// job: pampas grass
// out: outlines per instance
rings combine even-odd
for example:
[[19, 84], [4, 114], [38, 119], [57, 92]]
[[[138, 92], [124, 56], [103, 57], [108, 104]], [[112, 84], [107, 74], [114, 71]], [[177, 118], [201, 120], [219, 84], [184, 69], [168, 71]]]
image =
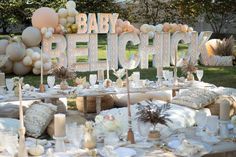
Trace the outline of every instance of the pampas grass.
[[215, 54], [215, 55], [222, 56], [231, 56], [235, 54], [233, 54], [234, 44], [234, 40], [233, 36], [229, 36], [231, 37], [227, 39], [228, 38], [225, 38], [221, 41], [217, 41], [217, 45], [216, 48], [211, 47], [213, 50]]

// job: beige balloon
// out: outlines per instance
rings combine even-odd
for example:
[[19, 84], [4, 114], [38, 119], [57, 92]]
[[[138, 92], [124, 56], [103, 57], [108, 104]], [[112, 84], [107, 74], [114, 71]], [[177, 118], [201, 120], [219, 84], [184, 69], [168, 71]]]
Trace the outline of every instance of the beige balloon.
[[18, 62], [15, 62], [13, 65], [13, 72], [17, 75], [25, 75], [31, 71], [32, 67], [28, 66], [25, 66], [22, 61]]
[[41, 71], [39, 70], [41, 69], [33, 68], [33, 70], [32, 70], [35, 75], [39, 75]]
[[31, 49], [35, 52], [41, 53], [41, 49], [38, 47], [31, 47]]
[[5, 39], [1, 39], [3, 40], [0, 40], [0, 54], [5, 54], [6, 53], [6, 49], [9, 43], [9, 41]]
[[39, 45], [42, 39], [40, 30], [34, 27], [27, 27], [22, 33], [22, 40], [24, 44], [28, 47], [33, 47]]
[[23, 63], [26, 67], [27, 66], [31, 66], [33, 62], [30, 56], [26, 56], [25, 58], [24, 56]]
[[26, 54], [26, 50], [24, 45], [23, 44], [23, 43], [14, 42], [10, 44], [9, 44], [6, 49], [6, 54], [9, 56], [10, 60], [15, 61], [19, 61], [23, 59], [23, 58]]
[[3, 67], [2, 66], [0, 70], [5, 73], [12, 73], [13, 71], [13, 62], [12, 61], [8, 59]]

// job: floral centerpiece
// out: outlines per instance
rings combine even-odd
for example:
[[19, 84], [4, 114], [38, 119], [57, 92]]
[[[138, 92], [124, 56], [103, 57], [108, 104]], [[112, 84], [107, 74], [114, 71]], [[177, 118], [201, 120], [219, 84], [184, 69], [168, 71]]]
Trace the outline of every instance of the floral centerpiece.
[[139, 103], [138, 104], [138, 108], [137, 106], [138, 111], [136, 114], [138, 120], [142, 122], [149, 123], [151, 123], [153, 126], [153, 131], [152, 129], [149, 133], [149, 138], [159, 138], [160, 134], [156, 129], [157, 124], [167, 125], [167, 121], [172, 122], [168, 117], [169, 117], [169, 114], [165, 113], [166, 111], [170, 109], [170, 105], [168, 103], [161, 106], [159, 106], [156, 104], [151, 100], [147, 100], [147, 105], [143, 105]]
[[195, 67], [195, 65], [191, 60], [190, 58], [190, 60], [184, 59], [183, 62], [183, 66], [181, 68], [182, 72], [186, 75], [187, 75], [187, 80], [190, 81], [194, 80], [194, 76], [193, 73], [196, 73], [197, 67]]
[[98, 117], [97, 115], [95, 119], [95, 123], [97, 126], [101, 126], [99, 128], [105, 130], [101, 130], [105, 132], [104, 144], [107, 145], [114, 145], [118, 143], [116, 142], [119, 142], [118, 132], [119, 134], [121, 130], [121, 125], [119, 121], [116, 119], [115, 118], [115, 117], [111, 115], [107, 115], [103, 116], [102, 115], [98, 115]]
[[122, 78], [125, 74], [125, 69], [124, 68], [122, 69], [118, 69], [117, 71], [113, 69], [113, 74], [117, 77], [116, 84], [119, 88], [123, 87], [123, 82]]
[[61, 89], [64, 90], [68, 88], [68, 85], [67, 80], [71, 80], [75, 79], [76, 75], [76, 74], [71, 68], [67, 68], [63, 66], [55, 65], [54, 66], [50, 72], [51, 74], [55, 76], [55, 78], [61, 81], [60, 86]]
[[19, 81], [22, 85], [23, 83], [23, 78], [18, 77], [14, 77], [12, 78], [14, 85], [14, 92], [15, 96], [19, 96]]

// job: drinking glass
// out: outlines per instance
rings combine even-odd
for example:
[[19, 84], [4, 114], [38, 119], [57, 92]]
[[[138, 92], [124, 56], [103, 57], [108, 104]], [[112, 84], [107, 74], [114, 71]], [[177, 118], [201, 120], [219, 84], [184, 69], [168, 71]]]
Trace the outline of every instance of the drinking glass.
[[9, 92], [12, 92], [14, 87], [14, 83], [13, 79], [6, 79], [6, 86]]
[[200, 82], [202, 78], [204, 73], [203, 70], [197, 70], [196, 73], [198, 79]]
[[55, 76], [48, 76], [47, 79], [48, 86], [52, 89], [55, 83]]
[[148, 135], [151, 127], [151, 123], [147, 122], [138, 121], [138, 131], [141, 137], [142, 135], [143, 139], [143, 142], [146, 143], [147, 143]]
[[203, 135], [203, 130], [207, 122], [207, 114], [205, 112], [201, 111], [197, 112], [195, 116], [195, 120], [197, 125], [197, 128], [196, 135], [201, 136]]
[[217, 134], [218, 133], [219, 125], [218, 116], [208, 116], [207, 119], [206, 130], [209, 134], [213, 136]]
[[168, 79], [169, 74], [169, 70], [163, 70], [163, 76], [165, 81], [169, 80]]
[[92, 87], [93, 86], [96, 84], [97, 79], [97, 75], [95, 74], [90, 74], [89, 79], [89, 81]]

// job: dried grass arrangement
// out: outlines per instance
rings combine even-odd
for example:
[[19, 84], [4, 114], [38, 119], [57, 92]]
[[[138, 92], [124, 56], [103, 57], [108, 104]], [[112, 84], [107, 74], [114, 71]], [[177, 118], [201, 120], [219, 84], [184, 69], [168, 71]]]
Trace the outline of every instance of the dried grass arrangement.
[[65, 66], [54, 65], [52, 69], [50, 71], [51, 74], [55, 76], [55, 78], [61, 81], [70, 80], [74, 79], [76, 78], [76, 74], [72, 69], [64, 67]]
[[236, 54], [233, 53], [234, 47], [234, 40], [233, 36], [229, 36], [231, 37], [227, 39], [228, 38], [225, 38], [221, 41], [217, 41], [217, 45], [216, 48], [213, 48], [211, 45], [211, 49], [212, 48], [214, 53], [216, 54], [214, 55], [223, 56], [232, 56]]
[[191, 58], [189, 61], [186, 59], [184, 59], [183, 62], [183, 66], [181, 67], [181, 71], [185, 74], [191, 73], [189, 74], [191, 74], [196, 72], [197, 68], [196, 66], [195, 68], [195, 64], [191, 61]]
[[138, 104], [138, 108], [137, 106], [138, 112], [137, 111], [136, 115], [138, 119], [139, 120], [145, 122], [150, 122], [153, 126], [153, 130], [156, 130], [156, 125], [159, 124], [166, 125], [167, 127], [167, 122], [173, 122], [168, 118], [170, 114], [164, 113], [171, 108], [169, 104], [168, 103], [161, 106], [159, 106], [156, 104], [151, 100], [147, 100], [145, 101], [149, 104], [147, 105], [143, 105], [139, 103]]

